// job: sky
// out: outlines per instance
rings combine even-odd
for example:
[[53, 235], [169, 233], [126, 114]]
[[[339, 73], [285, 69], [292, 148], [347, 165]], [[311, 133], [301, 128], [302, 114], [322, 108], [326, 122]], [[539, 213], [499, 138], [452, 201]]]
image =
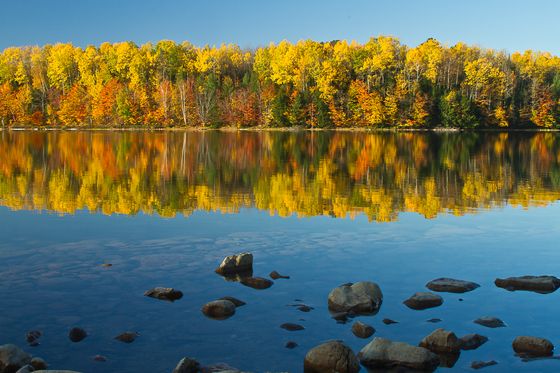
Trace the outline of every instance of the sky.
[[496, 50], [504, 50], [511, 54], [517, 51], [538, 50], [560, 56], [560, 23], [556, 20], [560, 11], [560, 0], [471, 0], [467, 1], [447, 0], [337, 0], [287, 0], [281, 1], [259, 0], [110, 0], [0, 0], [0, 51], [12, 46], [42, 45], [71, 42], [75, 47], [129, 41], [141, 45], [166, 39], [180, 43], [187, 41], [196, 46], [228, 44], [236, 44], [241, 48], [249, 47], [256, 48], [286, 40], [292, 43], [308, 39], [321, 42], [336, 40], [355, 41], [364, 44], [371, 38], [383, 34], [399, 38], [402, 44], [414, 48], [431, 37], [451, 47], [458, 42]]

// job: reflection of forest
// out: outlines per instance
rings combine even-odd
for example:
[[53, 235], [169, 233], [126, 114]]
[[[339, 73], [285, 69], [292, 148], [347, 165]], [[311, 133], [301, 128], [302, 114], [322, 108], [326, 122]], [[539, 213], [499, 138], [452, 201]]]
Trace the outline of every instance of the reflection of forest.
[[560, 198], [560, 136], [555, 133], [542, 133], [324, 132], [116, 132], [21, 132], [3, 131], [0, 138], [0, 204], [15, 209], [45, 210], [60, 213], [73, 213], [78, 209], [133, 215], [141, 211], [168, 217], [181, 213], [188, 215], [198, 209], [236, 212], [249, 205], [284, 217], [294, 213], [300, 216], [328, 215], [342, 217], [364, 214], [372, 221], [394, 221], [400, 211], [415, 211], [430, 219], [441, 213], [463, 214], [505, 205], [522, 206], [543, 206]]

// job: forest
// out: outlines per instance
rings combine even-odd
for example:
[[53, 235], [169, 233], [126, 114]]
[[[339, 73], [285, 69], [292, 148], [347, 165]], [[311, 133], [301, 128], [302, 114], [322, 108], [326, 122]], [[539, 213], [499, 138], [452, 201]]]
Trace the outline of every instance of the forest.
[[132, 42], [104, 43], [99, 46], [75, 47], [71, 43], [7, 48], [0, 55], [0, 120], [4, 129], [13, 126], [69, 127], [186, 128], [441, 128], [473, 129], [494, 128], [556, 128], [560, 122], [560, 59], [547, 52], [531, 51], [509, 53], [460, 43], [450, 47], [430, 38], [416, 48], [409, 48], [393, 36], [378, 35], [364, 44], [337, 40], [325, 43], [304, 39], [295, 44], [285, 41], [263, 47], [242, 49], [236, 45], [196, 47], [185, 41], [181, 44], [166, 40], [139, 46]]

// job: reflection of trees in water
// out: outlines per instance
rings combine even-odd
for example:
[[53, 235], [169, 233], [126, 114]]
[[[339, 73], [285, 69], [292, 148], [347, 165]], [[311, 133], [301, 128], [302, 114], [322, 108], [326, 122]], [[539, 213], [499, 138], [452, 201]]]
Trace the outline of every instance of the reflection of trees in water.
[[523, 207], [544, 205], [559, 198], [560, 180], [558, 135], [554, 133], [409, 132], [234, 132], [92, 132], [3, 132], [0, 144], [0, 196], [2, 204], [17, 209], [42, 209], [71, 214], [77, 209], [134, 215], [140, 211], [168, 216], [200, 209], [235, 212], [246, 206], [252, 206], [285, 216], [296, 213], [302, 216], [328, 215], [342, 217], [365, 213], [371, 220], [384, 221], [396, 220], [400, 211], [414, 211], [431, 218], [443, 213], [462, 214], [509, 204]]

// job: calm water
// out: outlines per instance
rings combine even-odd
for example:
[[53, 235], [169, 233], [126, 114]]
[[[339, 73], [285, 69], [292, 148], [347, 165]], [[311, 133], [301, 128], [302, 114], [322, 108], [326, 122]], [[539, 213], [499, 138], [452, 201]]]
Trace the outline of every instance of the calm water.
[[[445, 328], [460, 336], [474, 332], [488, 336], [490, 340], [476, 350], [463, 352], [452, 368], [439, 367], [437, 371], [469, 371], [472, 360], [497, 360], [500, 364], [483, 369], [487, 372], [551, 372], [559, 370], [559, 360], [524, 363], [514, 356], [511, 343], [519, 335], [539, 336], [560, 345], [560, 323], [556, 310], [560, 293], [509, 292], [493, 285], [498, 276], [559, 275], [560, 199], [559, 136], [553, 133], [491, 133], [445, 134], [421, 133], [207, 133], [1, 132], [0, 137], [0, 275], [2, 286], [0, 344], [13, 343], [51, 363], [51, 368], [91, 372], [171, 372], [182, 357], [196, 358], [203, 366], [223, 362], [242, 371], [301, 371], [304, 357], [310, 349], [330, 339], [343, 339], [356, 353], [370, 341], [354, 337], [350, 324], [336, 324], [327, 309], [328, 293], [345, 282], [372, 281], [379, 285], [385, 297], [378, 315], [358, 319], [376, 328], [375, 336], [416, 345], [436, 328]], [[225, 256], [242, 252], [254, 253], [254, 276], [267, 277], [273, 269], [292, 278], [276, 280], [271, 289], [255, 290], [226, 280], [213, 272]], [[402, 302], [437, 277], [449, 277], [477, 282], [482, 287], [465, 294], [438, 293], [446, 300], [440, 307], [419, 311], [409, 310]], [[208, 319], [200, 311], [204, 303], [229, 295], [247, 302], [233, 317], [222, 321]], [[171, 287], [183, 291], [184, 297], [172, 304], [141, 295], [155, 286]], [[486, 314], [499, 317], [509, 326], [490, 330], [471, 321]], [[78, 344], [70, 341], [67, 334], [74, 325], [85, 328], [90, 335]], [[28, 347], [23, 334], [35, 328], [44, 332], [37, 347]], [[112, 338], [124, 331], [139, 331], [141, 336], [129, 345]], [[304, 331], [289, 332], [278, 326], [288, 321], [306, 326]], [[297, 298], [315, 309], [306, 314], [290, 306]], [[290, 339], [300, 345], [291, 351], [283, 346]], [[107, 356], [108, 362], [93, 361], [93, 355]], [[397, 320], [398, 324], [384, 325], [382, 318]], [[433, 317], [443, 319], [437, 325], [425, 321]]]

